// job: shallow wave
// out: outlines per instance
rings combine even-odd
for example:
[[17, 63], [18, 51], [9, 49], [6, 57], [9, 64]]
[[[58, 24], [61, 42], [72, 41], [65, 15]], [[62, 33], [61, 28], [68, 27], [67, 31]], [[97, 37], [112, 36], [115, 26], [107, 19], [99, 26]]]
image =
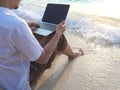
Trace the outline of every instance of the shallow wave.
[[113, 24], [112, 26], [111, 24], [107, 22], [108, 23], [103, 22], [105, 23], [100, 22], [100, 19], [99, 19], [95, 21], [94, 21], [90, 19], [89, 18], [91, 17], [80, 15], [79, 14], [79, 19], [76, 15], [71, 17], [76, 17], [74, 18], [69, 17], [68, 22], [68, 27], [70, 31], [75, 32], [80, 35], [80, 36], [88, 41], [93, 42], [97, 43], [95, 44], [107, 45], [111, 46], [112, 45], [120, 45], [120, 27], [118, 27], [115, 25]]

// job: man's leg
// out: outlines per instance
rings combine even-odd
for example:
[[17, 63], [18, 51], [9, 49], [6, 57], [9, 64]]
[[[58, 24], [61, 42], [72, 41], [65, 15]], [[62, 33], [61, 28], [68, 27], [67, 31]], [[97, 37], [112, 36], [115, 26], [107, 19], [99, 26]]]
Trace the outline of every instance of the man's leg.
[[73, 59], [79, 56], [85, 55], [84, 54], [83, 52], [80, 48], [79, 51], [75, 52], [73, 52], [73, 51], [70, 46], [71, 45], [67, 44], [67, 47], [61, 52], [68, 56], [69, 59]]
[[80, 55], [82, 56], [84, 54], [82, 50], [80, 48], [79, 51], [75, 52], [73, 52], [73, 51], [66, 39], [64, 35], [62, 35], [58, 44], [58, 46], [57, 50], [68, 56], [69, 59], [73, 59]]

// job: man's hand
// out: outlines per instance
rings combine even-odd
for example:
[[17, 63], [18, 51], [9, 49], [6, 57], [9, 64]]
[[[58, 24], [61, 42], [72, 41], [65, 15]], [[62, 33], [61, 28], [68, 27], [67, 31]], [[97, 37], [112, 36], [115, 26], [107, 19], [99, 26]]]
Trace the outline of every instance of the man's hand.
[[65, 31], [66, 27], [65, 20], [64, 20], [58, 24], [56, 28], [56, 33], [59, 33], [57, 34], [62, 35]]
[[35, 22], [28, 22], [28, 25], [32, 31], [36, 30], [41, 27], [40, 26], [40, 25]]

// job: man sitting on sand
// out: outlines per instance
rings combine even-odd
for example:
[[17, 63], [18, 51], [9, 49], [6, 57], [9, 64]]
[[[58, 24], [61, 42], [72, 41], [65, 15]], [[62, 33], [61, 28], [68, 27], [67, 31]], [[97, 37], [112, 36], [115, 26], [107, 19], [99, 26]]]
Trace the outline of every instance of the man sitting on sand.
[[[83, 51], [81, 50], [80, 50], [77, 52], [73, 52], [66, 39], [64, 35], [63, 34], [65, 31], [65, 25], [66, 25], [64, 20], [59, 24], [58, 24], [56, 28], [56, 32], [55, 32], [50, 35], [46, 37], [41, 36], [36, 34], [33, 34], [31, 30], [36, 30], [35, 26], [36, 27], [39, 27], [39, 25], [33, 22], [28, 23], [28, 24], [22, 19], [15, 14], [11, 9], [17, 9], [19, 4], [21, 0], [0, 0], [0, 87], [6, 90], [31, 90], [31, 88], [29, 82], [29, 80], [32, 85], [32, 82], [38, 78], [38, 76], [42, 75], [43, 72], [48, 68], [50, 68], [52, 62], [55, 56], [58, 51], [61, 52], [69, 57], [69, 59], [73, 59], [77, 57], [78, 56], [83, 55]], [[29, 72], [30, 74], [30, 81], [29, 78]]]

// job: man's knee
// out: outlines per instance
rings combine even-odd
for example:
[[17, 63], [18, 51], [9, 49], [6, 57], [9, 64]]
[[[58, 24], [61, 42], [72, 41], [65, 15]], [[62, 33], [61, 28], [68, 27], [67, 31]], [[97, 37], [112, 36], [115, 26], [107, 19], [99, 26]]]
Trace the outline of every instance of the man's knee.
[[63, 35], [62, 35], [58, 43], [57, 50], [59, 51], [63, 51], [67, 46], [67, 41], [65, 36]]

